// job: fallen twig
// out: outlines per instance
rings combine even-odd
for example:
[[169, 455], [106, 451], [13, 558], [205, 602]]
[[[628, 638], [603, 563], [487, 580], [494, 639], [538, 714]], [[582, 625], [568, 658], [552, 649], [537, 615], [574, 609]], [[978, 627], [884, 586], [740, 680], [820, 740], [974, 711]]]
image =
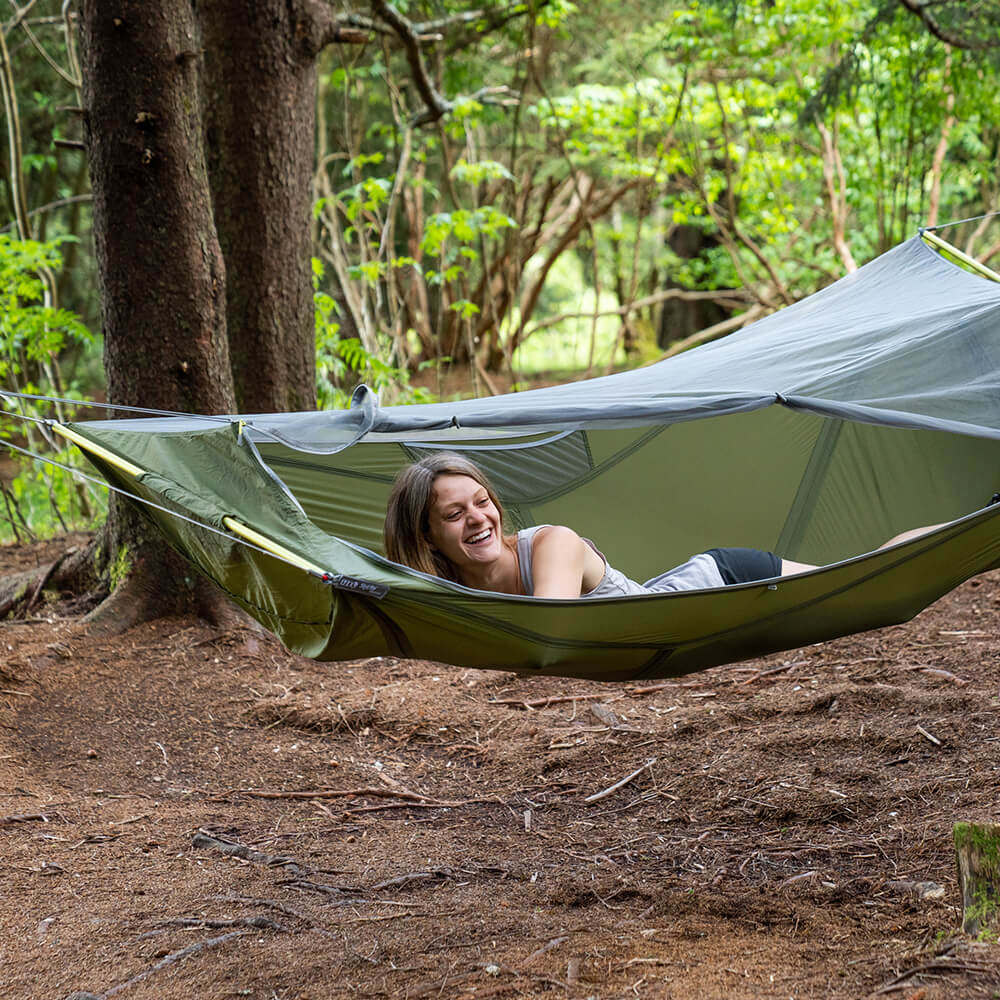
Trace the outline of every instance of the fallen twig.
[[78, 991], [69, 996], [74, 1000], [105, 1000], [148, 978], [156, 972], [183, 959], [214, 946], [220, 945], [249, 934], [250, 930], [239, 930], [192, 944], [167, 955], [154, 965], [123, 982], [115, 985], [100, 993], [95, 993]]
[[957, 686], [966, 686], [969, 682], [949, 671], [941, 668], [934, 668], [923, 666], [908, 667], [908, 670], [922, 672], [949, 681]]
[[[279, 799], [302, 800], [343, 798], [378, 797], [403, 798], [419, 802], [441, 802], [423, 794], [400, 789], [373, 787], [362, 787], [351, 789], [332, 789], [277, 791], [246, 789], [237, 790], [237, 793], [260, 799]], [[439, 803], [450, 805], [457, 803]]]
[[810, 660], [800, 660], [788, 662], [765, 670], [760, 670], [741, 682], [744, 685], [755, 682], [763, 678], [787, 671], [796, 667], [808, 664]]
[[[508, 699], [492, 699], [486, 704], [495, 705], [504, 705], [527, 709], [547, 707], [551, 705], [584, 701], [607, 700], [607, 693], [594, 693], [581, 695], [556, 695], [533, 699], [512, 698]], [[641, 696], [655, 693], [665, 689], [687, 686], [677, 681], [669, 681], [663, 683], [642, 687], [626, 687], [621, 695]]]
[[569, 939], [569, 935], [563, 935], [551, 939], [545, 944], [538, 948], [526, 957], [525, 963], [529, 963], [540, 957], [549, 951], [557, 947]]
[[916, 728], [918, 733], [919, 733], [936, 746], [942, 746], [942, 741], [930, 733], [921, 726], [917, 724]]
[[876, 996], [895, 991], [906, 987], [906, 981], [927, 972], [942, 972], [949, 971], [974, 973], [979, 972], [983, 973], [995, 971], [996, 966], [991, 963], [973, 960], [965, 961], [954, 958], [948, 958], [941, 960], [936, 959], [905, 971], [871, 995]]
[[49, 816], [39, 813], [34, 814], [14, 814], [0, 817], [0, 827], [10, 825], [21, 822], [32, 822], [36, 821], [45, 822], [50, 822]]
[[283, 856], [269, 855], [242, 844], [221, 840], [199, 831], [193, 838], [193, 846], [197, 848], [214, 850], [225, 855], [234, 857], [271, 867], [277, 867], [296, 875], [309, 875], [312, 870], [299, 865], [290, 858]]
[[588, 796], [583, 800], [587, 803], [591, 803], [607, 797], [633, 780], [644, 771], [657, 762], [657, 758], [650, 758], [644, 765], [637, 769], [614, 784], [603, 790]]
[[388, 888], [398, 888], [418, 881], [441, 880], [453, 877], [453, 871], [447, 867], [432, 870], [408, 873], [382, 882], [372, 887], [373, 891], [381, 891]]
[[285, 928], [274, 921], [259, 916], [254, 917], [222, 919], [204, 918], [173, 918], [164, 920], [159, 923], [165, 926], [174, 926], [192, 928], [219, 929], [233, 927], [241, 927], [273, 930], [279, 932], [284, 932]]
[[21, 612], [21, 616], [26, 616], [32, 608], [45, 586], [51, 579], [62, 564], [70, 555], [75, 553], [78, 550], [74, 547], [67, 550], [55, 559], [39, 580], [30, 597], [25, 603]]
[[603, 693], [571, 696], [563, 695], [532, 699], [492, 699], [486, 704], [497, 705], [505, 705], [527, 709], [534, 708], [541, 708], [556, 704], [571, 703], [579, 701], [597, 700], [607, 697]]

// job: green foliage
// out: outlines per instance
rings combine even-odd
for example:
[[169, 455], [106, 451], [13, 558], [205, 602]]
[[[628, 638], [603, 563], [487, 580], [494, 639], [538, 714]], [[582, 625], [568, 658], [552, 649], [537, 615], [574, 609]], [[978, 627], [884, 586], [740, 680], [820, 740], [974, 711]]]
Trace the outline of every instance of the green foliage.
[[38, 363], [52, 360], [69, 340], [84, 342], [92, 340], [91, 334], [72, 312], [47, 305], [49, 299], [42, 275], [43, 271], [57, 272], [61, 266], [60, 246], [67, 238], [54, 240], [47, 243], [16, 240], [5, 234], [0, 234], [0, 380], [14, 384], [28, 373], [32, 362]]
[[363, 382], [376, 391], [388, 402], [399, 404], [434, 402], [434, 396], [424, 388], [411, 386], [409, 371], [386, 362], [374, 353], [367, 351], [357, 337], [342, 337], [336, 301], [320, 288], [324, 273], [323, 263], [317, 258], [312, 259], [314, 283], [315, 331], [317, 362], [317, 398], [320, 409], [349, 408], [352, 391], [358, 382]]
[[[88, 343], [93, 336], [72, 312], [48, 306], [49, 284], [62, 265], [59, 239], [47, 242], [21, 241], [0, 233], [0, 386], [20, 394], [82, 399], [78, 385], [64, 385], [59, 377], [58, 356], [70, 343]], [[104, 493], [91, 493], [67, 470], [24, 459], [14, 451], [15, 472], [9, 484], [0, 480], [4, 492], [0, 509], [0, 540], [49, 535], [68, 528], [89, 526], [102, 511]], [[11, 398], [7, 404], [11, 409], [0, 412], [0, 438], [73, 468], [82, 466], [77, 450], [60, 447], [41, 422], [54, 415], [49, 404], [42, 400]], [[65, 403], [56, 417], [66, 417]]]

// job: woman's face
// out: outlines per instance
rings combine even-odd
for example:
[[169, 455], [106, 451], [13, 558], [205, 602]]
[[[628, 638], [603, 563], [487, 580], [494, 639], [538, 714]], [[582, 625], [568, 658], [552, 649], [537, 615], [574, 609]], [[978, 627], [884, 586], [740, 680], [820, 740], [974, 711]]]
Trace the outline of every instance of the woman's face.
[[498, 559], [503, 551], [501, 518], [485, 487], [466, 475], [442, 474], [435, 479], [428, 514], [429, 528], [428, 533], [431, 544], [460, 571], [488, 565]]

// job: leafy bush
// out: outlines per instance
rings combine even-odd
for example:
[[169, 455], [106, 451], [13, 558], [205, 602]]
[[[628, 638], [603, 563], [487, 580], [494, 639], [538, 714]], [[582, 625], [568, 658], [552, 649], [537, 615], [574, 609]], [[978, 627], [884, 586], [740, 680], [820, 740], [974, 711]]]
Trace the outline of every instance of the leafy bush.
[[62, 266], [60, 239], [43, 242], [16, 239], [0, 233], [0, 388], [19, 395], [3, 395], [4, 408], [0, 412], [0, 439], [10, 443], [11, 460], [0, 469], [0, 541], [21, 540], [51, 535], [60, 531], [90, 527], [103, 512], [105, 496], [103, 491], [96, 492], [66, 469], [29, 458], [23, 451], [39, 454], [72, 468], [82, 467], [83, 461], [75, 449], [68, 449], [49, 431], [46, 421], [72, 419], [74, 406], [31, 396], [84, 399], [77, 386], [63, 384], [57, 356], [70, 342], [89, 342], [94, 338], [76, 315], [53, 304], [52, 279]]
[[313, 259], [317, 387], [317, 402], [320, 409], [349, 408], [352, 391], [358, 382], [364, 382], [387, 402], [397, 404], [434, 402], [434, 397], [427, 389], [410, 386], [410, 374], [403, 368], [397, 367], [368, 351], [357, 337], [343, 337], [337, 317], [337, 304], [333, 297], [319, 288], [325, 271], [319, 258]]

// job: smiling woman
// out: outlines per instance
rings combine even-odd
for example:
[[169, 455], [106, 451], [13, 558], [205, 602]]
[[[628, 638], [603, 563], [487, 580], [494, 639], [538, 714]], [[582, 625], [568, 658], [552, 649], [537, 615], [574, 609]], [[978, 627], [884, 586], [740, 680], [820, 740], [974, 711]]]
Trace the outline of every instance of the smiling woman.
[[502, 505], [484, 473], [475, 464], [455, 453], [435, 453], [405, 468], [396, 479], [388, 504], [384, 531], [386, 552], [392, 560], [479, 590], [557, 599], [623, 596], [717, 587], [775, 578], [813, 570], [815, 566], [784, 560], [773, 553], [747, 548], [716, 548], [694, 555], [684, 563], [641, 584], [612, 568], [594, 544], [564, 525], [536, 525], [504, 537]]

